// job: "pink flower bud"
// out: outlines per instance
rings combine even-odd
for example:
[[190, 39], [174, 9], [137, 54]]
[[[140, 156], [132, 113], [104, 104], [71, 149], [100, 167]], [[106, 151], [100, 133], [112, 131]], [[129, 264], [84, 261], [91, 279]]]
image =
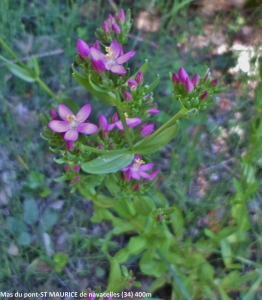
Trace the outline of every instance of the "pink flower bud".
[[98, 40], [96, 40], [94, 44], [94, 48], [100, 51], [101, 49], [100, 44]]
[[77, 47], [78, 53], [81, 58], [84, 58], [89, 56], [90, 52], [89, 46], [87, 45], [85, 41], [79, 39], [78, 41], [77, 39]]
[[194, 87], [194, 86], [189, 78], [187, 78], [185, 84], [186, 89], [188, 93], [191, 93], [193, 91]]
[[112, 122], [114, 123], [118, 121], [119, 120], [118, 115], [119, 114], [115, 113], [114, 114], [112, 117]]
[[141, 130], [140, 128], [141, 135], [146, 136], [150, 135], [154, 129], [154, 124], [150, 124], [144, 123], [146, 124], [142, 125]]
[[206, 81], [209, 77], [209, 72], [207, 72], [203, 80], [203, 82], [207, 82]]
[[136, 80], [132, 79], [128, 79], [127, 81], [129, 89], [132, 90], [136, 90], [137, 86], [137, 84]]
[[103, 29], [105, 33], [109, 33], [110, 31], [110, 29], [108, 23], [105, 21], [104, 21], [102, 26], [102, 30]]
[[53, 120], [58, 120], [59, 118], [57, 112], [52, 108], [50, 108], [50, 115]]
[[75, 176], [74, 181], [75, 182], [77, 182], [81, 180], [81, 178], [78, 174], [78, 176]]
[[143, 75], [142, 71], [140, 71], [136, 74], [135, 78], [135, 82], [136, 80], [137, 84], [140, 84], [143, 80]]
[[136, 184], [132, 187], [133, 191], [137, 191], [139, 188], [139, 184]]
[[73, 151], [74, 149], [74, 145], [72, 141], [66, 141], [66, 147], [69, 151]]
[[124, 92], [124, 94], [123, 95], [125, 100], [127, 101], [131, 101], [132, 99], [132, 95], [128, 92]]
[[97, 73], [102, 73], [106, 69], [104, 64], [102, 60], [96, 60], [92, 58], [91, 61], [92, 65], [94, 69]]
[[178, 75], [174, 72], [172, 74], [172, 82], [176, 84], [177, 83], [179, 83], [179, 79]]
[[159, 112], [161, 111], [154, 108], [151, 108], [146, 112], [153, 115], [161, 113]]
[[77, 165], [72, 168], [77, 172], [79, 172], [81, 168], [81, 166], [79, 165]]
[[192, 77], [192, 80], [191, 81], [194, 86], [197, 86], [199, 82], [199, 76], [200, 75], [196, 74]]
[[157, 215], [157, 217], [156, 217], [158, 222], [161, 222], [163, 219], [162, 215]]
[[188, 78], [188, 75], [185, 69], [181, 68], [180, 68], [178, 72], [179, 83], [185, 83], [187, 78]]
[[219, 81], [219, 78], [216, 78], [212, 80], [211, 83], [212, 87], [218, 86], [217, 85]]
[[208, 93], [206, 90], [205, 93], [204, 91], [200, 97], [201, 100], [203, 100], [207, 99], [208, 95]]
[[117, 19], [120, 23], [124, 23], [125, 21], [125, 14], [123, 9], [120, 9], [119, 16], [118, 14]]
[[119, 34], [121, 31], [120, 27], [115, 23], [113, 24], [112, 25], [112, 30], [117, 34]]
[[102, 151], [104, 148], [104, 146], [100, 144], [97, 144], [97, 148], [101, 149]]
[[70, 169], [70, 166], [67, 164], [65, 166], [64, 164], [64, 169], [67, 173]]
[[109, 17], [108, 20], [111, 27], [115, 22], [114, 17], [110, 14], [109, 13]]

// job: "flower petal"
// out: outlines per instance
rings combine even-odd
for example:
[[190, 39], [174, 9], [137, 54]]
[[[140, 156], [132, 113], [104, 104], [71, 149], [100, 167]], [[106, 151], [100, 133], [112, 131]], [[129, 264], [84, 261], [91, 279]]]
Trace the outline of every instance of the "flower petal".
[[115, 124], [115, 125], [119, 130], [123, 130], [123, 128], [124, 130], [123, 125], [121, 121], [117, 121]]
[[89, 104], [87, 104], [83, 106], [79, 111], [76, 116], [76, 120], [78, 123], [82, 123], [87, 119], [91, 112], [91, 105]]
[[111, 57], [115, 59], [119, 56], [120, 50], [120, 49], [119, 45], [116, 39], [115, 39], [111, 42], [110, 46], [110, 50], [112, 53]]
[[90, 53], [93, 59], [94, 58], [96, 60], [103, 60], [101, 61], [106, 62], [107, 60], [107, 59], [106, 55], [102, 53], [102, 52], [97, 49], [93, 47], [90, 48]]
[[141, 165], [140, 168], [141, 171], [146, 171], [151, 169], [152, 167], [153, 169], [154, 163], [149, 163], [147, 164]]
[[151, 176], [145, 172], [141, 171], [140, 170], [138, 174], [142, 177], [145, 178], [150, 178]]
[[126, 122], [128, 127], [131, 128], [136, 127], [138, 125], [142, 122], [142, 119], [138, 118], [129, 118], [131, 119], [127, 119]]
[[74, 115], [72, 111], [66, 106], [63, 104], [59, 104], [58, 107], [58, 113], [62, 120], [68, 122], [66, 117], [69, 115]]
[[98, 131], [98, 127], [95, 125], [91, 123], [81, 123], [83, 124], [79, 124], [77, 128], [77, 131], [84, 134], [93, 134]]
[[110, 123], [107, 127], [107, 130], [110, 131], [114, 129], [115, 125], [115, 123], [111, 124]]
[[65, 132], [70, 129], [70, 125], [69, 122], [60, 121], [56, 120], [51, 120], [53, 121], [50, 121], [48, 125], [50, 129], [54, 131], [55, 132]]
[[140, 176], [138, 172], [131, 171], [131, 177], [134, 179], [139, 180], [140, 178]]
[[77, 140], [78, 138], [78, 131], [74, 129], [71, 129], [67, 131], [64, 137], [64, 139], [68, 141], [72, 141], [72, 142]]
[[122, 64], [129, 60], [130, 59], [136, 54], [136, 51], [131, 51], [117, 58], [116, 61], [118, 64]]
[[126, 70], [120, 65], [116, 65], [112, 67], [111, 66], [110, 71], [116, 74], [122, 75], [126, 74]]
[[106, 130], [107, 128], [107, 123], [108, 125], [106, 117], [103, 115], [102, 114], [99, 118], [99, 125], [101, 126], [102, 130]]

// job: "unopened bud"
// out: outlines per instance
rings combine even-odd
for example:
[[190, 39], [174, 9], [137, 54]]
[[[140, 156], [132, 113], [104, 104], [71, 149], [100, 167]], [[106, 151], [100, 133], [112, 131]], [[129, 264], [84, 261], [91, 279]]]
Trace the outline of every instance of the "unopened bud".
[[204, 91], [200, 97], [201, 100], [203, 100], [207, 99], [208, 95], [208, 93], [206, 90], [205, 93]]
[[181, 68], [180, 68], [178, 72], [179, 83], [185, 83], [187, 78], [188, 78], [188, 75], [185, 69]]
[[90, 52], [89, 46], [85, 43], [85, 41], [79, 39], [77, 42], [77, 47], [78, 53], [81, 58], [84, 58], [89, 56]]
[[136, 74], [135, 78], [135, 82], [136, 80], [137, 84], [140, 84], [143, 80], [143, 75], [142, 71], [140, 71]]
[[132, 95], [128, 92], [124, 92], [124, 94], [123, 95], [125, 100], [127, 101], [131, 101], [132, 99]]
[[192, 80], [191, 81], [194, 86], [197, 86], [199, 82], [199, 76], [200, 75], [196, 74], [192, 77]]
[[120, 27], [115, 23], [113, 24], [112, 25], [112, 30], [117, 34], [119, 34], [121, 31]]
[[187, 78], [185, 84], [186, 89], [188, 93], [191, 93], [193, 91], [194, 87], [194, 86], [189, 78]]
[[216, 78], [212, 80], [211, 83], [212, 87], [218, 86], [217, 85], [219, 81], [219, 78]]
[[117, 19], [120, 23], [124, 23], [125, 21], [125, 14], [123, 9], [120, 9], [119, 16], [118, 14]]

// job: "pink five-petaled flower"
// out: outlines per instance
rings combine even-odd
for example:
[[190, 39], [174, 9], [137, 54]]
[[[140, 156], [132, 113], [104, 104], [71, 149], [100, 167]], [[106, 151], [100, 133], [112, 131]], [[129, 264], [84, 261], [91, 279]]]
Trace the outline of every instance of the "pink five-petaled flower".
[[105, 69], [117, 74], [122, 75], [126, 74], [126, 69], [125, 71], [124, 67], [120, 65], [126, 62], [133, 57], [136, 53], [135, 51], [131, 51], [125, 54], [122, 54], [122, 46], [118, 44], [117, 40], [115, 38], [110, 45], [109, 47], [106, 47], [106, 50], [107, 54], [105, 54], [93, 47], [90, 50], [90, 54], [91, 52], [93, 67], [95, 63], [96, 64], [99, 64], [102, 70], [101, 66], [103, 63]]
[[65, 132], [64, 139], [68, 141], [76, 141], [78, 138], [78, 133], [89, 134], [89, 135], [97, 132], [98, 128], [96, 125], [89, 123], [83, 123], [87, 119], [91, 112], [91, 105], [87, 104], [80, 109], [76, 116], [72, 112], [68, 107], [63, 104], [58, 104], [58, 113], [62, 121], [57, 120], [53, 120], [49, 122], [48, 127], [55, 132]]
[[[125, 180], [128, 181], [132, 178], [136, 180], [140, 180], [140, 177], [152, 180], [151, 175], [145, 172], [153, 168], [154, 164], [154, 163], [145, 164], [145, 163], [140, 155], [136, 155], [133, 163], [126, 167], [121, 170], [121, 171], [125, 172]], [[154, 179], [156, 175], [154, 174]]]
[[154, 129], [154, 124], [150, 124], [144, 123], [146, 124], [143, 124], [140, 130], [142, 136], [147, 136], [151, 134]]

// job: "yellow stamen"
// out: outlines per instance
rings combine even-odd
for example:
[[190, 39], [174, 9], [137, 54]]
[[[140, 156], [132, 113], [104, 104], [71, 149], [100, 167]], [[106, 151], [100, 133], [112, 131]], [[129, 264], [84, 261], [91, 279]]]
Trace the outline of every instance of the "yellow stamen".
[[106, 56], [109, 57], [113, 56], [112, 55], [112, 53], [110, 47], [105, 47], [106, 52], [107, 52]]
[[128, 115], [125, 111], [124, 115], [126, 119], [127, 121], [128, 119]]
[[139, 158], [137, 159], [135, 159], [136, 164], [133, 165], [136, 166], [136, 167], [140, 165], [145, 164], [145, 162]]
[[73, 115], [67, 115], [67, 117], [66, 118], [69, 123], [71, 123], [75, 121], [76, 117]]

